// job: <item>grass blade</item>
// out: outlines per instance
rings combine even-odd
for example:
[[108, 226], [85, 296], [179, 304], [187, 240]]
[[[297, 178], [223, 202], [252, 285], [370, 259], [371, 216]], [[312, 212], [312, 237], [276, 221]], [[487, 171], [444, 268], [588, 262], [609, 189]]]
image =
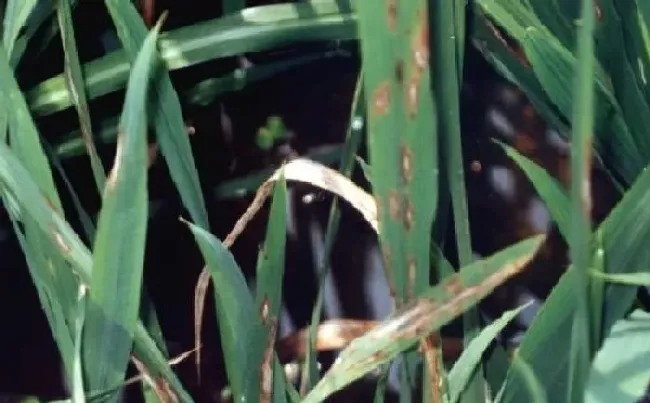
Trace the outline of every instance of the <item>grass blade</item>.
[[83, 373], [82, 352], [83, 328], [85, 319], [86, 287], [82, 285], [79, 290], [78, 309], [77, 317], [75, 322], [74, 343], [73, 369], [72, 380], [72, 403], [86, 403]]
[[[316, 382], [318, 374], [315, 346], [318, 326], [321, 320], [322, 306], [324, 302], [324, 290], [331, 252], [340, 222], [339, 199], [335, 198], [330, 206], [324, 244], [323, 260], [319, 265], [318, 271], [320, 278], [318, 292], [311, 317], [303, 376], [303, 383], [300, 388], [305, 391], [312, 387]], [[343, 153], [339, 165], [339, 171], [349, 179], [354, 168], [355, 156], [361, 143], [364, 127], [363, 122], [365, 118], [365, 95], [363, 91], [363, 73], [360, 71], [357, 81], [352, 103], [351, 113]]]
[[251, 341], [251, 336], [258, 332], [260, 324], [257, 313], [254, 308], [254, 302], [242, 273], [233, 256], [218, 239], [200, 227], [186, 222], [194, 236], [204, 258], [214, 285], [215, 307], [219, 324], [220, 338], [224, 353], [224, 361], [230, 387], [232, 391], [234, 401], [256, 401], [260, 396], [251, 396], [247, 379], [256, 378], [259, 369], [256, 365], [251, 368], [249, 359], [250, 349], [256, 347]]
[[[58, 271], [64, 277], [70, 270], [86, 285], [90, 283], [92, 268], [92, 254], [53, 205], [49, 203], [28, 171], [7, 146], [0, 142], [0, 180], [7, 207], [13, 217], [17, 217], [24, 221], [28, 219], [45, 235], [44, 239], [51, 243], [60, 254], [71, 265]], [[161, 376], [165, 379], [184, 402], [192, 402], [191, 398], [184, 389], [167, 362], [166, 358], [160, 351], [156, 344], [140, 322], [135, 331], [135, 353], [146, 365], [151, 373], [156, 376]], [[23, 247], [26, 256], [40, 256], [31, 250], [27, 241]], [[47, 299], [41, 299], [43, 306], [49, 306], [49, 301], [58, 302], [53, 292]], [[72, 341], [69, 341], [70, 349], [59, 347], [63, 357], [69, 357], [73, 355], [64, 353], [72, 349]], [[41, 278], [47, 277], [32, 275], [38, 291]], [[33, 263], [31, 267], [37, 267], [44, 270], [48, 265]], [[68, 329], [67, 338], [72, 337]], [[70, 364], [65, 368], [72, 368]], [[66, 323], [61, 321], [53, 323]], [[22, 232], [16, 231], [21, 236]], [[71, 374], [71, 369], [66, 372]], [[51, 327], [53, 322], [50, 318]]]
[[574, 277], [576, 308], [573, 318], [572, 346], [569, 367], [568, 401], [576, 402], [584, 400], [584, 388], [593, 350], [598, 348], [592, 344], [601, 330], [593, 328], [589, 308], [591, 304], [602, 305], [602, 301], [590, 301], [588, 272], [593, 254], [591, 250], [591, 212], [592, 208], [590, 175], [591, 171], [592, 132], [594, 125], [594, 67], [595, 63], [593, 37], [594, 23], [594, 7], [592, 0], [582, 0], [582, 23], [578, 31], [578, 57], [574, 79], [572, 120], [571, 163], [571, 231], [569, 241], [571, 262], [576, 273]]
[[[568, 403], [566, 392], [568, 388], [568, 359], [571, 347], [572, 317], [576, 309], [575, 282], [576, 270], [569, 269], [561, 278], [540, 310], [521, 343], [518, 352], [534, 370], [542, 385], [554, 385], [547, 390], [549, 401], [555, 403]], [[646, 241], [650, 235], [650, 216], [646, 207], [650, 201], [650, 170], [646, 170], [640, 176], [607, 218], [601, 224], [595, 236], [602, 236], [602, 246], [604, 250], [604, 265], [610, 274], [616, 274], [626, 270], [639, 270], [650, 265], [650, 253]], [[609, 284], [605, 287], [602, 323], [602, 334], [606, 336], [613, 325], [627, 313], [637, 294], [637, 288], [619, 284]], [[506, 378], [506, 386], [501, 403], [517, 403], [528, 400], [527, 386], [515, 378], [512, 369]], [[555, 351], [550, 357], [548, 351]]]
[[276, 334], [282, 298], [282, 286], [284, 277], [287, 215], [287, 191], [285, 179], [282, 175], [274, 185], [274, 189], [264, 246], [258, 255], [256, 280], [257, 284], [255, 306], [261, 314], [262, 325], [255, 337], [256, 345], [264, 347], [261, 355], [251, 355], [251, 368], [259, 367], [259, 376], [253, 378], [248, 382], [254, 382], [258, 385], [250, 385], [251, 395], [257, 390], [260, 403], [269, 403], [276, 400], [282, 395], [286, 400], [286, 394], [282, 373], [278, 374], [274, 371]]
[[448, 374], [448, 381], [449, 399], [451, 403], [456, 403], [461, 397], [463, 391], [469, 383], [473, 373], [478, 369], [482, 356], [492, 342], [505, 327], [514, 320], [519, 313], [529, 305], [527, 304], [512, 310], [506, 311], [500, 318], [484, 328], [477, 337], [473, 339], [458, 359]]
[[595, 277], [604, 280], [608, 282], [616, 283], [624, 285], [628, 285], [644, 287], [650, 287], [650, 273], [646, 272], [628, 273], [623, 273], [615, 274], [599, 272], [593, 271], [591, 274]]
[[67, 88], [71, 96], [79, 117], [80, 131], [89, 157], [94, 178], [99, 192], [103, 190], [106, 178], [104, 168], [97, 152], [93, 139], [92, 128], [88, 104], [85, 91], [84, 79], [78, 54], [71, 12], [71, 7], [70, 0], [59, 0], [57, 11], [58, 22], [62, 40], [65, 57], [65, 67], [64, 75], [66, 80]]
[[[151, 116], [151, 121], [155, 127], [158, 143], [169, 168], [169, 171], [184, 204], [194, 221], [205, 229], [209, 229], [209, 223], [201, 188], [188, 136], [185, 133], [183, 117], [178, 97], [173, 87], [167, 71], [161, 71], [152, 88], [151, 105], [148, 112]], [[131, 1], [126, 0], [106, 0], [106, 4], [115, 25], [121, 41], [130, 59], [134, 60], [144, 40], [147, 30], [145, 25]]]
[[518, 166], [522, 169], [548, 208], [551, 216], [556, 223], [559, 231], [567, 242], [569, 242], [571, 232], [570, 201], [569, 197], [563, 187], [541, 167], [531, 160], [519, 153], [516, 149], [498, 141], [494, 141], [501, 146], [509, 157], [515, 161]]
[[21, 30], [25, 25], [31, 13], [37, 5], [38, 0], [8, 0], [5, 9], [3, 25], [3, 42], [6, 54], [11, 55], [13, 51], [14, 45], [19, 35]]
[[[442, 134], [440, 138], [442, 161], [441, 168], [447, 177], [451, 198], [459, 265], [461, 267], [468, 265], [473, 261], [465, 180], [463, 155], [461, 141], [459, 92], [463, 77], [458, 75], [463, 69], [459, 64], [462, 59], [458, 46], [453, 40], [458, 29], [454, 15], [458, 12], [459, 2], [443, 1], [437, 3], [433, 13], [435, 20], [432, 25], [436, 27], [433, 35], [436, 46], [435, 64], [436, 76], [435, 88], [438, 101], [439, 129]], [[462, 398], [462, 402], [485, 402], [482, 364], [479, 363], [479, 368], [473, 375], [468, 387]], [[466, 348], [480, 331], [480, 323], [477, 309], [470, 309], [463, 317], [463, 328]]]
[[[355, 25], [356, 19], [347, 0], [313, 0], [308, 2], [279, 4], [248, 8], [234, 15], [208, 21], [161, 34], [159, 44], [161, 55], [169, 70], [177, 70], [208, 61], [253, 52], [259, 52], [311, 41], [342, 41], [356, 39]], [[119, 50], [84, 65], [83, 70], [89, 100], [122, 89], [128, 77], [130, 67], [128, 51]], [[49, 115], [73, 106], [63, 75], [59, 75], [44, 81], [26, 93], [31, 110], [38, 115]]]
[[303, 401], [303, 403], [314, 403], [322, 401], [336, 391], [381, 365], [387, 363], [401, 352], [411, 347], [420, 340], [449, 322], [477, 303], [501, 283], [522, 269], [533, 257], [544, 239], [542, 235], [518, 243], [490, 257], [462, 268], [460, 272], [423, 292], [419, 298], [400, 309], [379, 325], [361, 337], [353, 341], [341, 354], [335, 363]]
[[156, 43], [160, 24], [148, 35], [133, 66], [120, 123], [121, 133], [118, 137], [118, 146], [114, 164], [104, 190], [93, 251], [93, 269], [87, 306], [87, 317], [84, 332], [84, 363], [88, 388], [92, 391], [107, 389], [121, 382], [124, 378], [132, 347], [134, 334], [138, 319], [148, 216], [147, 165], [147, 146], [146, 131], [148, 115], [146, 109], [149, 84], [157, 61]]

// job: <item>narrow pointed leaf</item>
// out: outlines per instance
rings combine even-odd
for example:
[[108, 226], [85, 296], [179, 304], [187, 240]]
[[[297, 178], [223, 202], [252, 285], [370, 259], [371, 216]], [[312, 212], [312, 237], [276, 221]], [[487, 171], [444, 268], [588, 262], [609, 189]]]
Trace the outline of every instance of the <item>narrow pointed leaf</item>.
[[548, 208], [551, 216], [556, 223], [560, 232], [566, 241], [569, 242], [570, 228], [570, 216], [569, 212], [570, 201], [566, 192], [562, 187], [548, 172], [531, 160], [522, 155], [514, 148], [499, 142], [498, 144], [503, 148], [508, 156], [513, 159], [526, 175]]
[[255, 401], [260, 396], [249, 396], [246, 387], [246, 380], [259, 370], [257, 367], [250, 368], [248, 357], [249, 351], [252, 347], [251, 338], [259, 328], [258, 314], [254, 307], [254, 302], [242, 273], [233, 256], [218, 239], [200, 227], [191, 223], [187, 223], [197, 242], [212, 278], [214, 286], [215, 304], [219, 328], [220, 338], [223, 348], [225, 365], [230, 387], [233, 393], [234, 401]]
[[156, 41], [160, 27], [156, 26], [147, 37], [133, 66], [120, 123], [121, 133], [118, 138], [118, 146], [114, 164], [104, 190], [93, 251], [93, 269], [87, 306], [87, 317], [84, 332], [84, 364], [89, 390], [94, 391], [110, 388], [123, 380], [131, 351], [134, 334], [138, 319], [141, 292], [148, 210], [147, 173], [147, 143], [146, 134], [147, 118], [146, 107], [149, 84], [156, 64]]
[[397, 311], [387, 319], [360, 338], [354, 340], [340, 355], [335, 363], [303, 401], [303, 403], [314, 403], [322, 401], [333, 393], [381, 365], [388, 362], [426, 336], [448, 323], [479, 302], [496, 287], [521, 270], [533, 257], [544, 239], [542, 235], [518, 243], [488, 258], [474, 263], [461, 269], [459, 273], [447, 278], [438, 285], [427, 289], [412, 303]]
[[[163, 69], [152, 86], [151, 101], [148, 112], [156, 132], [158, 143], [168, 165], [171, 176], [176, 185], [185, 206], [196, 223], [206, 229], [210, 228], [207, 213], [203, 200], [202, 192], [188, 136], [186, 134], [183, 118], [178, 96], [172, 85], [168, 72]], [[106, 0], [106, 4], [114, 23], [123, 46], [130, 60], [134, 60], [146, 36], [146, 27], [133, 4], [127, 0]]]
[[483, 329], [472, 341], [462, 353], [448, 374], [448, 382], [449, 398], [451, 403], [456, 403], [459, 399], [462, 392], [481, 359], [483, 354], [498, 335], [504, 328], [516, 318], [527, 305], [524, 305], [515, 309], [507, 311], [498, 319]]
[[68, 90], [79, 116], [80, 130], [86, 149], [95, 181], [100, 194], [103, 188], [106, 178], [104, 168], [97, 152], [94, 142], [84, 79], [78, 53], [73, 24], [70, 0], [59, 0], [57, 11], [58, 22], [62, 40], [65, 57], [65, 68], [64, 75]]
[[16, 40], [18, 37], [21, 30], [25, 25], [31, 13], [38, 3], [38, 0], [8, 0], [5, 7], [3, 26], [3, 42], [6, 54], [11, 54]]
[[[570, 335], [572, 331], [572, 316], [576, 308], [574, 278], [576, 271], [569, 268], [555, 287], [540, 310], [521, 343], [518, 352], [532, 368], [542, 384], [546, 385], [549, 401], [555, 403], [567, 402], [566, 394], [568, 379], [568, 358], [570, 350]], [[611, 213], [599, 227], [604, 253], [604, 266], [608, 274], [643, 270], [650, 265], [650, 252], [646, 241], [650, 235], [650, 214], [646, 208], [650, 203], [650, 170], [645, 170]], [[637, 287], [621, 284], [607, 284], [604, 291], [603, 330], [605, 338], [614, 324], [623, 317], [632, 304], [637, 294]], [[527, 386], [511, 369], [506, 380], [506, 386], [501, 403], [517, 403], [528, 399]], [[554, 351], [553, 357], [549, 357], [548, 351]]]

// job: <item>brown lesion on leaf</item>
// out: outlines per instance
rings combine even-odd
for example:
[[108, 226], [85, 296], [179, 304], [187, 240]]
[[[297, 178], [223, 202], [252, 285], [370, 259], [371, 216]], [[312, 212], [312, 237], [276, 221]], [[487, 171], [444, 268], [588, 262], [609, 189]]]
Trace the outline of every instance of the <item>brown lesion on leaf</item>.
[[269, 297], [265, 295], [263, 299], [262, 303], [260, 307], [260, 318], [262, 322], [266, 324], [269, 318], [270, 312], [270, 302]]
[[407, 232], [410, 232], [414, 225], [414, 207], [410, 199], [406, 199], [404, 205], [404, 214], [403, 223], [404, 227]]
[[120, 169], [120, 165], [122, 157], [123, 149], [123, 145], [125, 137], [124, 132], [120, 129], [118, 132], [116, 146], [116, 151], [114, 159], [113, 167], [112, 167], [106, 182], [106, 191], [112, 191], [115, 187], [118, 177]]
[[402, 144], [400, 148], [401, 150], [401, 169], [402, 177], [406, 184], [410, 183], [413, 178], [413, 154], [409, 146], [406, 146]]
[[418, 100], [418, 96], [419, 90], [418, 86], [419, 82], [415, 77], [410, 79], [406, 83], [405, 87], [406, 95], [406, 108], [409, 118], [413, 119], [417, 114]]
[[420, 346], [424, 355], [427, 370], [428, 380], [430, 384], [428, 390], [431, 394], [431, 403], [441, 403], [444, 401], [443, 394], [443, 380], [440, 374], [442, 368], [443, 370], [443, 355], [441, 349], [442, 340], [438, 332], [436, 332], [422, 340]]
[[407, 263], [407, 276], [408, 280], [407, 293], [409, 299], [412, 299], [416, 297], [415, 288], [416, 290], [417, 267], [417, 263], [415, 257], [409, 256]]
[[55, 206], [55, 205], [49, 196], [45, 195], [43, 195], [45, 201], [51, 210], [62, 216], [63, 216], [63, 212]]
[[398, 17], [398, 13], [397, 0], [387, 0], [387, 23], [388, 29], [392, 32], [396, 32]]
[[400, 214], [400, 198], [399, 194], [396, 189], [391, 189], [388, 194], [389, 212], [390, 218], [395, 221], [399, 220]]
[[413, 62], [416, 68], [416, 77], [420, 77], [422, 73], [428, 70], [430, 57], [429, 36], [429, 27], [427, 14], [422, 8], [418, 13], [418, 24], [412, 35], [411, 43]]
[[375, 90], [373, 96], [373, 110], [376, 116], [383, 116], [388, 114], [390, 106], [390, 83], [387, 81], [379, 84]]
[[520, 64], [529, 69], [531, 68], [531, 65], [525, 54], [521, 48], [518, 43], [508, 37], [503, 33], [501, 29], [494, 24], [488, 17], [484, 15], [483, 21], [484, 20], [487, 27], [494, 38], [512, 55], [520, 62]]
[[265, 298], [262, 309], [264, 312], [266, 305], [266, 318], [262, 320], [268, 328], [267, 344], [263, 354], [260, 366], [260, 403], [270, 403], [272, 398], [273, 365], [273, 361], [275, 350], [275, 342], [277, 330], [277, 320], [273, 317], [268, 315], [269, 304], [267, 298]]
[[602, 10], [599, 5], [598, 2], [598, 0], [594, 0], [594, 5], [595, 13], [596, 17], [599, 22], [603, 20], [603, 15]]
[[50, 224], [50, 232], [53, 239], [54, 243], [64, 255], [69, 255], [72, 251], [70, 246], [66, 242], [62, 234], [58, 230], [54, 224]]
[[448, 278], [443, 284], [444, 289], [449, 295], [453, 296], [458, 295], [463, 291], [465, 287], [462, 283], [462, 280], [460, 276], [455, 275]]

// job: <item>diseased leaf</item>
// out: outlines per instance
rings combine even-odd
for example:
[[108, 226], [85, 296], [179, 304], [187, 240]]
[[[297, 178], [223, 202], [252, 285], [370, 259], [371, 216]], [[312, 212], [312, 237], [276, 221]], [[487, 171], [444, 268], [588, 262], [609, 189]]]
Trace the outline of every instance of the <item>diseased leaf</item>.
[[87, 316], [84, 331], [84, 365], [88, 388], [92, 391], [107, 389], [121, 382], [124, 378], [132, 347], [135, 330], [137, 326], [141, 294], [148, 210], [147, 169], [147, 148], [146, 129], [148, 116], [146, 109], [150, 79], [155, 74], [156, 40], [161, 25], [157, 25], [146, 38], [133, 66], [120, 123], [121, 133], [119, 137], [115, 160], [104, 190], [93, 251], [93, 270], [86, 310]]
[[426, 290], [413, 302], [398, 310], [379, 325], [361, 337], [355, 340], [341, 353], [336, 361], [320, 381], [304, 399], [302, 403], [313, 403], [322, 401], [333, 393], [381, 365], [385, 364], [433, 332], [451, 321], [476, 304], [499, 285], [518, 272], [532, 259], [544, 239], [542, 235], [518, 243], [488, 258], [474, 263], [461, 269], [459, 273], [449, 277], [436, 286]]

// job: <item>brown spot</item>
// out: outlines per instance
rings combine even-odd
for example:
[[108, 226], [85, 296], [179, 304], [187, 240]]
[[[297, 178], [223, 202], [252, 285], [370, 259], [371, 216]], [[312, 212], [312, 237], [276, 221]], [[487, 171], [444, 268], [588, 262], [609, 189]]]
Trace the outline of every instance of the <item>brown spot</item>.
[[413, 228], [414, 222], [414, 210], [413, 205], [410, 200], [407, 200], [405, 204], [407, 206], [404, 210], [404, 227], [407, 232], [408, 232]]
[[603, 14], [601, 8], [600, 8], [598, 3], [597, 0], [594, 0], [594, 5], [596, 17], [598, 21], [602, 21], [603, 17]]
[[275, 318], [268, 318], [267, 323], [269, 330], [267, 338], [267, 344], [263, 354], [262, 361], [260, 367], [260, 403], [271, 403], [273, 371], [272, 373], [275, 344], [277, 325]]
[[482, 171], [482, 165], [480, 161], [478, 160], [473, 160], [470, 166], [471, 171], [478, 174], [479, 173]]
[[116, 182], [118, 178], [120, 167], [120, 163], [122, 158], [124, 137], [124, 132], [120, 129], [117, 136], [116, 149], [113, 166], [110, 172], [105, 185], [107, 191], [111, 191], [114, 189]]
[[404, 69], [402, 60], [398, 60], [395, 66], [395, 77], [397, 82], [402, 83], [404, 78]]
[[55, 243], [63, 253], [67, 255], [71, 253], [71, 249], [69, 245], [67, 244], [66, 243], [63, 237], [60, 232], [54, 230], [53, 234]]
[[407, 290], [410, 299], [415, 298], [416, 294], [415, 295], [416, 282], [417, 266], [415, 258], [411, 255], [408, 259], [407, 268], [408, 282], [409, 282]]
[[55, 211], [57, 213], [62, 214], [62, 212], [56, 207], [51, 199], [46, 195], [43, 196], [45, 200], [47, 205], [49, 206], [51, 210]]
[[261, 305], [260, 308], [260, 317], [263, 323], [267, 323], [270, 313], [270, 302], [268, 298], [269, 297], [265, 295]]
[[407, 184], [410, 183], [413, 177], [413, 155], [409, 147], [403, 145], [399, 148], [401, 148], [401, 160], [402, 176], [404, 180]]
[[444, 288], [447, 293], [451, 296], [456, 296], [460, 294], [464, 289], [461, 278], [457, 275], [453, 275], [447, 279], [444, 283]]
[[395, 220], [399, 220], [400, 210], [400, 206], [399, 195], [397, 191], [393, 189], [391, 189], [388, 196], [389, 206], [389, 212], [391, 219]]
[[378, 86], [375, 92], [373, 97], [374, 111], [377, 116], [382, 116], [387, 114], [389, 110], [390, 104], [390, 85], [387, 81]]
[[487, 27], [490, 31], [495, 39], [510, 53], [525, 67], [530, 68], [531, 64], [530, 63], [523, 52], [518, 45], [513, 41], [506, 38], [499, 28], [498, 28], [489, 20], [485, 18], [485, 22]]
[[412, 53], [414, 64], [417, 68], [417, 72], [416, 76], [419, 77], [422, 71], [424, 71], [428, 68], [429, 62], [429, 27], [426, 13], [421, 10], [420, 9], [418, 25], [415, 31], [412, 40]]
[[390, 31], [395, 32], [397, 25], [398, 13], [397, 4], [397, 0], [387, 0], [387, 24]]
[[415, 118], [417, 113], [418, 99], [418, 81], [414, 78], [407, 81], [406, 88], [406, 107], [408, 115], [411, 119]]

